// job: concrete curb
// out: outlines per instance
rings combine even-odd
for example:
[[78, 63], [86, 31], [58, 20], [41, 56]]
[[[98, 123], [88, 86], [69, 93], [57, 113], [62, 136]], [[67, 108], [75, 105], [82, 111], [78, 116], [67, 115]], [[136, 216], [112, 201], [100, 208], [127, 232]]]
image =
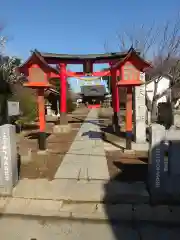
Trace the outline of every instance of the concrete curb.
[[160, 206], [153, 207], [146, 204], [137, 205], [135, 206], [131, 204], [118, 204], [110, 205], [87, 203], [71, 203], [69, 204], [62, 201], [44, 200], [27, 199], [13, 198], [0, 198], [0, 213], [1, 217], [14, 217], [37, 218], [46, 218], [74, 220], [99, 221], [118, 221], [129, 222], [133, 221], [137, 222], [141, 221], [145, 222], [149, 222], [165, 224], [176, 224], [180, 225], [180, 207], [176, 207]]

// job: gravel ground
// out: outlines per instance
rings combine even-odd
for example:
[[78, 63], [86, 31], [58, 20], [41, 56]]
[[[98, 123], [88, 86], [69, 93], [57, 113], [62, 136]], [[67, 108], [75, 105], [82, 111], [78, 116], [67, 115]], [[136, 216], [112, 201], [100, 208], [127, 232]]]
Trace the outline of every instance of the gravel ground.
[[54, 124], [52, 123], [47, 123], [46, 127], [47, 137], [47, 144], [48, 154], [44, 155], [37, 155], [38, 145], [37, 147], [38, 131], [36, 130], [28, 131], [22, 136], [18, 136], [19, 139], [18, 144], [19, 148], [20, 156], [26, 156], [29, 148], [32, 150], [32, 156], [30, 162], [22, 162], [20, 165], [20, 179], [26, 178], [33, 179], [40, 178], [44, 178], [52, 180], [65, 155], [68, 151], [74, 139], [85, 119], [87, 115], [88, 110], [84, 109], [84, 116], [82, 109], [78, 109], [78, 113], [81, 113], [81, 116], [77, 116], [72, 114], [70, 115], [68, 120], [71, 125], [72, 129], [70, 133], [60, 134], [57, 135], [52, 133], [52, 131]]

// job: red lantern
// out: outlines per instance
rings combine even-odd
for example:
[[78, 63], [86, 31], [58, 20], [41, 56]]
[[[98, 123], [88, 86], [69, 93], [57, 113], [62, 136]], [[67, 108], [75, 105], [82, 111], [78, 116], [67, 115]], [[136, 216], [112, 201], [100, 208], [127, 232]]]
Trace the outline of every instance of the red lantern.
[[122, 60], [118, 63], [117, 68], [119, 68], [120, 69], [121, 77], [117, 84], [120, 87], [125, 87], [127, 88], [126, 107], [126, 149], [131, 149], [132, 137], [132, 88], [140, 85], [144, 83], [140, 79], [140, 75], [144, 70], [146, 68], [150, 67], [150, 64], [148, 63], [138, 55], [136, 51], [132, 48], [131, 48], [127, 56]]
[[117, 84], [120, 88], [120, 86], [125, 87], [131, 86], [132, 87], [141, 85], [144, 82], [140, 81], [140, 71], [130, 62], [128, 61], [124, 63], [121, 67], [121, 78], [119, 82]]
[[58, 74], [57, 70], [48, 65], [44, 59], [35, 51], [29, 59], [22, 65], [18, 68], [20, 72], [24, 74], [27, 78], [27, 82], [23, 83], [25, 87], [35, 88], [37, 91], [38, 113], [39, 111], [39, 140], [38, 138], [39, 145], [39, 149], [41, 150], [45, 150], [46, 148], [46, 141], [45, 124], [46, 126], [45, 117], [45, 108], [44, 93], [44, 89], [47, 88], [51, 87], [51, 85], [49, 82], [49, 77], [51, 73], [52, 72]]

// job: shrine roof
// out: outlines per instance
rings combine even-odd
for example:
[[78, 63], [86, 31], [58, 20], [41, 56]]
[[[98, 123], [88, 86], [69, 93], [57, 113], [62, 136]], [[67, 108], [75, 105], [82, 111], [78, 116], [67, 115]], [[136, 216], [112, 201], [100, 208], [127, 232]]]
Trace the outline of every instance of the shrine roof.
[[42, 66], [43, 66], [51, 72], [53, 72], [57, 74], [59, 73], [57, 69], [49, 65], [46, 61], [41, 55], [38, 51], [33, 51], [31, 56], [22, 64], [17, 68], [20, 72], [25, 73], [23, 72], [27, 70], [25, 69], [33, 63], [40, 64]]
[[[110, 60], [118, 60], [126, 57], [129, 51], [126, 51], [122, 52], [113, 52], [109, 53], [91, 54], [59, 54], [51, 53], [39, 52], [42, 57], [46, 60], [59, 60], [74, 61], [81, 62], [87, 60], [89, 60], [97, 62], [107, 62]], [[138, 54], [140, 53], [138, 52], [137, 52]], [[35, 51], [37, 51], [36, 49]]]
[[112, 66], [112, 68], [117, 68], [121, 65], [122, 65], [127, 61], [131, 59], [134, 59], [137, 64], [138, 64], [139, 70], [143, 70], [143, 71], [149, 68], [150, 67], [152, 67], [150, 62], [148, 62], [140, 56], [140, 53], [136, 51], [133, 47], [131, 47], [124, 58], [120, 59], [120, 61], [119, 61]]
[[53, 72], [58, 73], [58, 69], [51, 67], [51, 64], [57, 64], [61, 62], [68, 64], [74, 63], [75, 64], [77, 63], [81, 64], [86, 60], [92, 61], [94, 63], [110, 63], [114, 64], [110, 67], [115, 68], [117, 68], [124, 63], [130, 59], [134, 59], [135, 61], [141, 69], [144, 69], [150, 67], [150, 63], [146, 61], [140, 56], [140, 52], [131, 47], [129, 50], [130, 51], [122, 52], [107, 53], [101, 54], [96, 54], [78, 55], [72, 54], [74, 55], [66, 54], [62, 54], [46, 53], [40, 52], [37, 50], [32, 51], [32, 54], [25, 63], [23, 63], [20, 67], [21, 71], [25, 66], [27, 66], [33, 62], [35, 60], [42, 64], [41, 65], [46, 67], [49, 71]]

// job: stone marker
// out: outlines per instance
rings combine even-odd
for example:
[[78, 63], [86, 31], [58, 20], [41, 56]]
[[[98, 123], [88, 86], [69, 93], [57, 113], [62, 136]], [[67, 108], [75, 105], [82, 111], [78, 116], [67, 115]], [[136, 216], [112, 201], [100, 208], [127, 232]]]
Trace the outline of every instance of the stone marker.
[[[169, 161], [168, 168], [169, 166], [168, 173], [170, 177], [169, 182], [170, 193], [179, 201], [180, 199], [180, 185], [178, 184], [180, 181], [180, 141], [180, 130], [178, 130], [174, 128], [170, 128], [167, 132], [166, 137], [170, 143], [169, 150]], [[178, 200], [177, 197], [177, 196], [179, 196]]]
[[153, 124], [151, 128], [150, 139], [150, 143], [149, 166], [149, 188], [151, 196], [151, 200], [154, 202], [165, 202], [172, 203], [176, 202], [180, 203], [180, 185], [178, 184], [180, 181], [180, 164], [179, 160], [180, 152], [180, 131], [173, 127], [167, 130], [161, 125]]
[[[146, 141], [146, 111], [145, 94], [145, 86], [143, 83], [143, 85], [135, 87], [134, 92], [134, 103], [135, 101], [134, 110], [134, 124], [135, 122], [134, 132], [135, 142], [138, 143], [145, 143]], [[144, 82], [145, 82], [145, 74], [143, 73], [141, 73], [141, 81]]]
[[153, 124], [151, 125], [150, 134], [150, 138], [149, 157], [149, 165], [148, 182], [149, 188], [151, 195], [151, 196], [156, 197], [160, 195], [164, 192], [163, 186], [164, 174], [164, 156], [162, 142], [165, 138], [165, 130], [164, 126], [157, 124]]
[[179, 110], [174, 110], [174, 125], [178, 128], [180, 128], [180, 110], [178, 109]]
[[17, 151], [16, 140], [15, 125], [6, 124], [1, 126], [0, 127], [0, 194], [5, 195], [11, 195], [13, 187], [17, 182], [18, 180], [18, 170]]

